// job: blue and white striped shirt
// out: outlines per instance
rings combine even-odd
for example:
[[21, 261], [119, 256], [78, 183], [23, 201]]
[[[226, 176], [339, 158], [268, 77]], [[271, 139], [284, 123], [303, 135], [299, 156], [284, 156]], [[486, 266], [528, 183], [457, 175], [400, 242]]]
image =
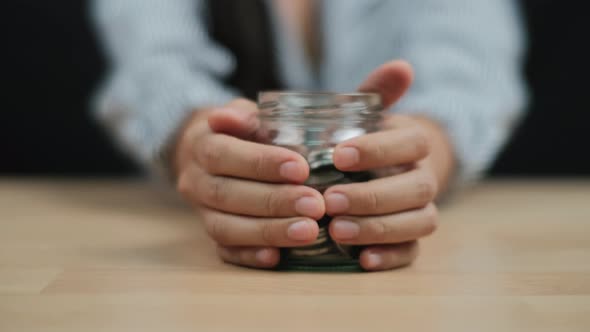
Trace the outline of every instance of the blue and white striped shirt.
[[[322, 67], [317, 75], [313, 75], [299, 40], [279, 20], [276, 8], [268, 2], [272, 14], [276, 50], [283, 80], [290, 89], [312, 90], [316, 89], [346, 92], [354, 90], [370, 72], [381, 64], [393, 59], [405, 59], [414, 66], [415, 83], [407, 95], [394, 107], [393, 111], [424, 114], [438, 121], [446, 127], [453, 142], [463, 179], [474, 179], [481, 175], [491, 163], [522, 113], [525, 99], [521, 62], [524, 42], [515, 1], [504, 0], [320, 0], [321, 25], [323, 37]], [[127, 150], [146, 165], [156, 165], [160, 154], [184, 119], [196, 108], [223, 104], [238, 96], [237, 92], [222, 84], [222, 78], [230, 74], [235, 66], [235, 60], [229, 52], [209, 38], [205, 22], [205, 0], [95, 0], [93, 12], [100, 33], [112, 62], [112, 70], [97, 99], [97, 114]]]

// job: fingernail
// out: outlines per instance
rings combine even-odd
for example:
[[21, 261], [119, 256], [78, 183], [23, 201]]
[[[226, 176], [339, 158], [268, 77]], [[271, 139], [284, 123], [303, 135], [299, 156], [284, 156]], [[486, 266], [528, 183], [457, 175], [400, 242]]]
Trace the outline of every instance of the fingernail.
[[353, 239], [359, 236], [360, 230], [360, 226], [356, 223], [350, 221], [342, 220], [333, 221], [332, 230], [333, 236], [338, 239], [345, 240]]
[[326, 203], [326, 208], [329, 213], [341, 213], [346, 212], [349, 208], [349, 203], [348, 199], [345, 195], [338, 193], [333, 193], [328, 195], [325, 199]]
[[358, 149], [351, 147], [344, 147], [337, 150], [335, 156], [334, 162], [338, 167], [347, 168], [355, 166], [360, 160], [360, 155]]
[[313, 234], [311, 222], [307, 221], [299, 221], [290, 225], [287, 230], [287, 238], [297, 241], [305, 241], [313, 239]]
[[288, 180], [293, 181], [298, 181], [302, 180], [303, 174], [302, 176], [301, 167], [299, 167], [298, 163], [294, 161], [290, 161], [284, 163], [280, 165], [279, 172], [280, 176]]
[[273, 253], [271, 249], [267, 248], [259, 250], [258, 250], [255, 255], [257, 261], [261, 262], [262, 263], [271, 263], [271, 262], [273, 258]]
[[369, 253], [367, 259], [367, 265], [366, 267], [370, 269], [376, 268], [380, 266], [382, 262], [382, 259], [380, 255], [375, 253]]
[[305, 216], [313, 217], [317, 217], [322, 214], [322, 208], [319, 200], [313, 197], [303, 197], [298, 199], [295, 203], [295, 211], [299, 214]]

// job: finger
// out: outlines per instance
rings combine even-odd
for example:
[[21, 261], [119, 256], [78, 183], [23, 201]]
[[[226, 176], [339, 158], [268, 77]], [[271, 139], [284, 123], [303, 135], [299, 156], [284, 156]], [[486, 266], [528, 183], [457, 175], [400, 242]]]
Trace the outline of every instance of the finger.
[[295, 247], [311, 243], [316, 240], [319, 233], [318, 223], [314, 220], [302, 217], [280, 218], [261, 218], [249, 217], [225, 213], [211, 209], [203, 208], [199, 212], [209, 236], [215, 241], [222, 246], [273, 247]]
[[237, 99], [221, 108], [212, 111], [208, 118], [208, 122], [210, 127], [214, 132], [226, 134], [244, 139], [250, 139], [256, 136], [256, 132], [260, 126], [260, 122], [257, 116], [258, 114], [258, 109], [255, 103], [246, 99]]
[[237, 265], [258, 268], [273, 268], [279, 263], [280, 255], [278, 248], [261, 248], [239, 247], [228, 247], [218, 246], [217, 251], [221, 259], [226, 262]]
[[221, 175], [267, 182], [285, 182], [302, 183], [309, 177], [309, 167], [305, 159], [299, 154], [284, 148], [245, 141], [234, 137], [222, 134], [212, 134], [203, 138], [201, 144], [195, 146], [195, 155], [198, 162], [209, 174]]
[[284, 184], [270, 184], [219, 176], [213, 176], [196, 167], [191, 167], [180, 175], [177, 186], [178, 191], [193, 204], [200, 204], [214, 209], [237, 214], [262, 217], [278, 217], [305, 216], [315, 219], [319, 219], [324, 215], [325, 209], [323, 198], [319, 192], [307, 186]]
[[394, 214], [380, 216], [364, 217], [358, 217], [346, 216], [334, 218], [329, 225], [329, 231], [332, 238], [338, 243], [359, 245], [403, 243], [421, 238], [430, 235], [436, 230], [438, 223], [438, 213], [435, 205], [431, 203], [425, 208]]
[[392, 245], [371, 246], [362, 251], [359, 260], [360, 264], [365, 270], [372, 271], [376, 271], [392, 269], [402, 267], [410, 264], [416, 259], [419, 253], [418, 241], [413, 241], [405, 243]]
[[254, 112], [257, 113], [258, 111], [258, 107], [256, 103], [248, 99], [244, 98], [236, 98], [238, 99], [234, 99], [227, 104], [226, 105], [227, 107], [239, 109], [250, 112]]
[[414, 127], [378, 132], [360, 136], [341, 143], [335, 148], [334, 155], [334, 163], [337, 168], [344, 171], [357, 171], [402, 165], [415, 162], [424, 158], [429, 154], [429, 144], [428, 137], [424, 131], [418, 126]]
[[384, 64], [371, 73], [361, 86], [357, 89], [361, 92], [371, 92], [380, 94], [384, 108], [387, 109], [403, 95], [411, 85], [413, 78], [412, 66], [405, 61], [397, 60]]
[[326, 210], [329, 215], [381, 215], [423, 207], [432, 201], [437, 193], [437, 182], [433, 174], [420, 168], [394, 176], [377, 179], [367, 182], [331, 186], [324, 194]]

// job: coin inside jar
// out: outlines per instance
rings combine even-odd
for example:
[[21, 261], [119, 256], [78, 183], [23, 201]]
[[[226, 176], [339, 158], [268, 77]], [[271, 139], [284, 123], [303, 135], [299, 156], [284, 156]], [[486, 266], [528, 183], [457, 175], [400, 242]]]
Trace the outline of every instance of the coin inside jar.
[[[297, 267], [306, 266], [309, 270], [313, 267], [332, 266], [347, 266], [356, 267], [358, 264], [358, 258], [361, 248], [357, 246], [339, 244], [331, 239], [329, 232], [329, 227], [332, 217], [326, 215], [318, 222], [320, 229], [318, 237], [311, 245], [297, 248], [293, 248], [283, 252], [291, 267]], [[328, 188], [334, 185], [356, 182], [360, 179], [364, 180], [371, 176], [365, 172], [360, 173], [344, 172], [339, 170], [334, 166], [332, 161], [333, 149], [329, 148], [309, 155], [310, 175], [305, 184], [316, 189], [322, 193]]]

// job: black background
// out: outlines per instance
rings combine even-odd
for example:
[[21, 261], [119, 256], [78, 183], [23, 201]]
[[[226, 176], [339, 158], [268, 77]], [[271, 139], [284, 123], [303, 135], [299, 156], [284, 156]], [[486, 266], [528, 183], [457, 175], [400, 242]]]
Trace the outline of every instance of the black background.
[[[30, 0], [4, 0], [0, 6], [1, 65], [3, 81], [0, 120], [0, 174], [99, 175], [127, 175], [137, 171], [132, 162], [117, 151], [93, 120], [89, 111], [89, 99], [101, 78], [105, 68], [105, 63], [87, 18], [87, 1], [75, 0], [46, 1]], [[587, 80], [590, 76], [590, 51], [586, 46], [590, 29], [583, 1], [521, 0], [530, 36], [526, 73], [533, 97], [528, 114], [511, 141], [501, 154], [491, 172], [495, 175], [559, 176], [590, 175], [589, 123], [590, 119], [590, 106]]]

